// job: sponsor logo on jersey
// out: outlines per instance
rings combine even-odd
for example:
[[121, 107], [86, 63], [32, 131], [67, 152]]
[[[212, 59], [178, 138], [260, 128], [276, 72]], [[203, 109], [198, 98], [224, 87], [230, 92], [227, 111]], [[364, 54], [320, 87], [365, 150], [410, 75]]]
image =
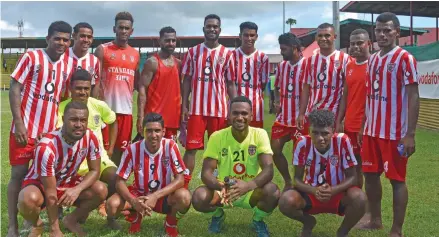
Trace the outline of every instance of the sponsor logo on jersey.
[[245, 173], [246, 169], [244, 164], [238, 163], [236, 163], [233, 167], [234, 174], [235, 172], [237, 175], [241, 175], [241, 174]]

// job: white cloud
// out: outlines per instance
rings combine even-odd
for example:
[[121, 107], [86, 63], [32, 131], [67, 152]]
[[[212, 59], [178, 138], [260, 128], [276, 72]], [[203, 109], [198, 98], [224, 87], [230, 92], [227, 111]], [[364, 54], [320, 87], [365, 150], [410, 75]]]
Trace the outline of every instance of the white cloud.
[[274, 33], [266, 33], [268, 34], [264, 34], [261, 38], [260, 36], [259, 39], [256, 44], [256, 47], [265, 53], [274, 54], [274, 53], [278, 54], [280, 50], [279, 51], [278, 40], [278, 36]]
[[323, 9], [323, 11], [321, 13], [321, 17], [326, 20], [331, 19], [332, 19], [333, 15], [333, 11], [332, 6], [328, 5], [326, 5]]
[[340, 21], [342, 21], [348, 19], [359, 19], [359, 14], [357, 13], [340, 13]]

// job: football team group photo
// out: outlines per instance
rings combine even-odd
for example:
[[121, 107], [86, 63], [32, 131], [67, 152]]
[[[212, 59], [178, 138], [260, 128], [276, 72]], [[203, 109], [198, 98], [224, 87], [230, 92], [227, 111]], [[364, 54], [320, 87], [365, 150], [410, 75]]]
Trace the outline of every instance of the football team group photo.
[[[192, 47], [180, 57], [175, 55], [179, 39], [178, 30], [166, 25], [157, 32], [159, 48], [142, 61], [140, 52], [129, 42], [137, 23], [133, 14], [122, 10], [107, 21], [114, 33], [114, 40], [101, 44], [91, 51], [94, 35], [94, 27], [85, 21], [79, 22], [54, 21], [46, 27], [46, 48], [28, 50], [21, 54], [8, 77], [10, 84], [6, 97], [12, 121], [2, 128], [9, 133], [8, 138], [2, 138], [3, 145], [9, 152], [9, 166], [2, 166], [2, 172], [11, 176], [1, 176], [8, 199], [2, 202], [2, 210], [8, 218], [1, 225], [8, 237], [113, 236], [249, 236], [338, 236], [404, 236], [408, 213], [417, 212], [411, 205], [424, 201], [408, 190], [414, 182], [407, 183], [412, 156], [420, 151], [417, 127], [420, 105], [418, 63], [413, 55], [398, 45], [402, 27], [397, 16], [391, 12], [379, 13], [373, 31], [358, 28], [348, 33], [349, 45], [347, 50], [336, 49], [337, 31], [333, 24], [325, 23], [316, 26], [315, 41], [318, 47], [311, 56], [304, 56], [302, 43], [298, 36], [290, 32], [277, 35], [277, 49], [283, 60], [272, 68], [268, 55], [255, 47], [258, 36], [258, 21], [252, 17], [238, 25], [240, 44], [234, 50], [221, 44], [222, 18], [215, 14], [205, 15], [203, 25], [198, 26], [205, 41]], [[418, 212], [418, 216], [428, 222], [430, 217]], [[432, 196], [438, 195], [437, 189], [431, 185]], [[279, 220], [286, 225], [275, 225]]]

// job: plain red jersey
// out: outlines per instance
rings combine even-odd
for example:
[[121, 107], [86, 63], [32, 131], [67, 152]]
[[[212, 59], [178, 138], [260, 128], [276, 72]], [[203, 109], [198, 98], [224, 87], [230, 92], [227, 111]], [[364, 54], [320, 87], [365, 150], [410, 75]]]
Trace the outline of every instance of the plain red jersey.
[[177, 60], [174, 57], [174, 66], [170, 67], [164, 65], [158, 54], [154, 54], [158, 64], [157, 70], [147, 90], [147, 100], [145, 106], [145, 114], [152, 112], [158, 113], [163, 116], [165, 127], [168, 128], [179, 128], [180, 122], [181, 103], [180, 78], [178, 64]]
[[130, 46], [122, 48], [111, 42], [108, 43], [102, 44], [104, 53], [102, 65], [103, 64], [101, 79], [102, 81], [101, 85], [103, 92], [103, 99], [115, 113], [132, 115], [133, 97], [135, 76], [139, 61], [139, 52]]
[[380, 51], [372, 55], [369, 59], [367, 69], [367, 75], [366, 92], [367, 96], [365, 112], [366, 114], [366, 121], [364, 134], [369, 136], [393, 140], [398, 140], [406, 135], [408, 124], [408, 97], [406, 89], [407, 85], [418, 84], [417, 63], [414, 57], [405, 50], [397, 46], [385, 55], [380, 56]]
[[352, 146], [347, 135], [342, 133], [335, 133], [331, 139], [329, 149], [325, 154], [321, 154], [315, 147], [310, 136], [301, 136], [299, 139], [293, 154], [293, 166], [305, 166], [305, 183], [315, 187], [326, 183], [332, 186], [340, 184], [345, 178], [344, 170], [357, 165], [357, 161], [354, 155]]
[[344, 74], [346, 70], [346, 66], [350, 59], [349, 55], [341, 51], [335, 50], [333, 53], [327, 56], [322, 55], [320, 52], [312, 56], [307, 59], [306, 79], [306, 83], [310, 85], [310, 91], [307, 114], [316, 109], [328, 109], [337, 115], [339, 103], [343, 92]]
[[361, 63], [358, 63], [354, 60], [347, 64], [346, 72], [345, 85], [346, 87], [347, 85], [348, 93], [346, 104], [346, 110], [344, 122], [344, 127], [345, 131], [352, 132], [359, 132], [361, 128], [364, 115], [366, 98], [366, 78], [367, 60]]
[[293, 65], [288, 61], [284, 61], [279, 64], [276, 73], [275, 87], [280, 89], [280, 102], [281, 112], [276, 116], [276, 121], [283, 125], [290, 126], [295, 126], [295, 121], [299, 114], [299, 100], [305, 78], [306, 63], [306, 59], [301, 58], [297, 63]]
[[146, 148], [146, 144], [144, 139], [130, 145], [123, 154], [120, 164], [117, 171], [117, 175], [126, 181], [134, 171], [134, 179], [133, 186], [136, 191], [144, 195], [150, 194], [167, 186], [172, 180], [172, 175], [181, 174], [186, 168], [179, 151], [178, 146], [172, 139], [163, 138], [161, 142], [159, 150], [155, 154], [151, 154]]
[[[20, 59], [17, 64], [15, 69], [10, 77], [24, 86], [21, 92], [21, 102], [20, 106], [22, 118], [30, 138], [35, 138], [40, 134], [49, 132], [55, 129], [58, 117], [58, 107], [60, 102], [61, 96], [65, 91], [69, 72], [67, 65], [61, 58], [54, 63], [42, 48], [41, 49], [26, 52]], [[11, 133], [15, 133], [15, 126], [13, 121], [11, 129]]]
[[227, 82], [231, 82], [235, 83], [235, 65], [232, 51], [221, 45], [212, 49], [209, 48], [203, 43], [188, 50], [183, 61], [182, 72], [185, 75], [191, 77], [191, 99], [189, 113], [192, 115], [200, 115], [204, 116], [226, 118], [228, 110], [227, 93]]
[[245, 96], [252, 101], [253, 121], [263, 121], [264, 115], [264, 102], [263, 93], [264, 89], [263, 86], [268, 82], [269, 76], [269, 61], [268, 57], [265, 53], [255, 50], [252, 54], [248, 55], [245, 54], [240, 47], [233, 51], [235, 65], [237, 94], [241, 96]]
[[47, 134], [39, 141], [35, 151], [35, 159], [24, 180], [33, 180], [38, 179], [41, 177], [56, 177], [57, 187], [62, 186], [70, 182], [71, 178], [76, 176], [78, 170], [82, 162], [86, 159], [89, 161], [100, 159], [102, 152], [99, 147], [99, 141], [93, 132], [89, 128], [81, 139], [72, 145], [67, 144], [64, 140], [62, 136], [61, 128], [58, 129]]
[[[70, 48], [63, 54], [62, 58], [66, 62], [68, 67], [71, 72], [72, 73], [77, 70], [79, 69], [83, 69], [88, 71], [92, 77], [91, 85], [92, 84], [93, 85], [97, 84], [100, 77], [100, 61], [95, 55], [88, 53], [84, 56], [80, 58], [79, 58], [74, 54], [73, 49], [74, 48]], [[67, 87], [69, 86], [69, 82], [67, 82]]]

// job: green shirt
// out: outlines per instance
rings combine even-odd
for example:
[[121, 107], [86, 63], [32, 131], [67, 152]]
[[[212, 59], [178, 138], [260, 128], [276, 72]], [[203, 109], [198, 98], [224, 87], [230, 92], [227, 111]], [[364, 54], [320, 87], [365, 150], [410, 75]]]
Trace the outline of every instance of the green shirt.
[[224, 181], [224, 177], [231, 176], [236, 179], [247, 181], [254, 179], [261, 171], [258, 160], [259, 154], [273, 154], [270, 144], [268, 134], [264, 129], [249, 127], [249, 133], [242, 143], [238, 143], [232, 135], [232, 128], [230, 127], [215, 132], [209, 137], [207, 148], [203, 155], [203, 158], [210, 158], [218, 160], [218, 178], [220, 181]]
[[271, 75], [273, 76], [270, 76], [270, 90], [275, 90], [275, 79], [276, 79], [275, 75]]

